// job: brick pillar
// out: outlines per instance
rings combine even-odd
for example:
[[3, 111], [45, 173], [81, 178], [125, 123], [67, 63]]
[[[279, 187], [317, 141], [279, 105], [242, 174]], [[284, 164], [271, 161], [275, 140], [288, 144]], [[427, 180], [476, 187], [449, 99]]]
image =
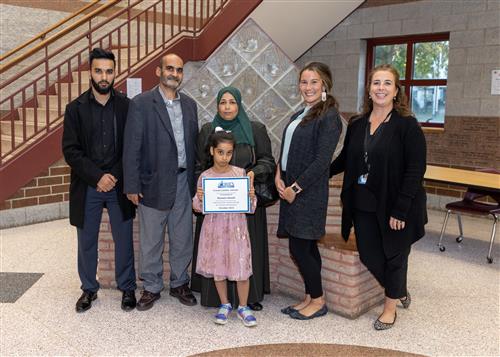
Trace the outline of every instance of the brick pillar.
[[[346, 249], [340, 249], [334, 246], [330, 246], [324, 243], [320, 243], [320, 253], [322, 257], [322, 278], [326, 301], [330, 311], [349, 318], [355, 318], [382, 302], [384, 298], [383, 290], [359, 259], [359, 252]], [[288, 242], [284, 239], [279, 246], [278, 288], [279, 292], [301, 299], [304, 295], [304, 288], [303, 281], [295, 265], [289, 255]], [[338, 234], [336, 239], [341, 239]]]

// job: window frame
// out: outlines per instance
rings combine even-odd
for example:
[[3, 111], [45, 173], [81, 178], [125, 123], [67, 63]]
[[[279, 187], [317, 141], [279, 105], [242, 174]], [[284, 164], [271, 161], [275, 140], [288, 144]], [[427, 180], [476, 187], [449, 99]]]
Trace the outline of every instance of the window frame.
[[[447, 86], [447, 79], [413, 79], [413, 55], [415, 43], [429, 42], [448, 41], [450, 36], [449, 33], [437, 33], [435, 34], [424, 34], [403, 36], [391, 37], [373, 38], [367, 40], [367, 53], [366, 62], [365, 85], [367, 84], [368, 76], [369, 72], [374, 68], [374, 50], [376, 46], [387, 45], [406, 44], [406, 60], [405, 79], [400, 81], [403, 87], [410, 106], [412, 101], [411, 94], [411, 86]], [[445, 123], [428, 123], [420, 122], [423, 127], [432, 127], [443, 128]]]

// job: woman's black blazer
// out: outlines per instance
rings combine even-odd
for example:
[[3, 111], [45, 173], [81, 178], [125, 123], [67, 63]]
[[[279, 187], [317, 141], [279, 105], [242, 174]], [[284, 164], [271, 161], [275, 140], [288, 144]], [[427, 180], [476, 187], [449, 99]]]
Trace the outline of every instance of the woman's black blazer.
[[[425, 234], [424, 226], [427, 222], [426, 199], [426, 194], [422, 184], [426, 167], [426, 144], [424, 134], [417, 120], [413, 117], [403, 117], [394, 110], [382, 133], [382, 137], [376, 144], [383, 146], [378, 148], [377, 155], [370, 156], [370, 172], [366, 186], [375, 196], [377, 200], [377, 216], [382, 233], [385, 253], [390, 255], [395, 254], [406, 248]], [[365, 130], [368, 123], [368, 116], [362, 116], [352, 121], [348, 127], [343, 149], [340, 155], [330, 166], [330, 177], [344, 171], [344, 177], [341, 198], [343, 206], [342, 217], [342, 235], [344, 239], [348, 239], [352, 227], [353, 203], [353, 186], [356, 182], [360, 173], [359, 166], [363, 161], [363, 149]], [[388, 220], [391, 216], [397, 219], [405, 221], [405, 229], [398, 231], [390, 229]]]

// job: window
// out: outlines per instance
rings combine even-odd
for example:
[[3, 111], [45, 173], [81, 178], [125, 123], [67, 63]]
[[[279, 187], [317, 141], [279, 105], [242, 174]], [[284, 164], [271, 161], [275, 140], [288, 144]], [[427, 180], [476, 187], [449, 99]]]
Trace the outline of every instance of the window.
[[399, 72], [402, 86], [408, 98], [411, 109], [415, 114], [417, 118], [424, 126], [437, 127], [442, 127], [444, 124], [447, 84], [449, 39], [449, 34], [434, 34], [432, 35], [425, 35], [372, 39], [368, 40], [367, 47], [367, 76], [372, 68], [380, 64], [388, 63], [394, 65]]

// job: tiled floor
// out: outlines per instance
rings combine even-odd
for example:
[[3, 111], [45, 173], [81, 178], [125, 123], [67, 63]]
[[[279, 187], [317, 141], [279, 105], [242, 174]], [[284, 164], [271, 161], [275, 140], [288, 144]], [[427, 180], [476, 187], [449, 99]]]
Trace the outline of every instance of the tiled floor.
[[458, 231], [455, 221], [451, 220], [445, 242], [447, 249], [443, 254], [437, 250], [436, 244], [443, 217], [443, 212], [431, 211], [428, 235], [414, 246], [410, 257], [409, 286], [414, 302], [409, 310], [399, 310], [395, 328], [384, 332], [373, 331], [372, 322], [379, 314], [380, 308], [373, 309], [356, 320], [349, 320], [332, 314], [310, 321], [293, 321], [279, 312], [279, 308], [292, 302], [290, 298], [278, 295], [267, 296], [264, 303], [265, 309], [257, 314], [259, 325], [256, 329], [246, 329], [234, 315], [226, 326], [217, 326], [210, 321], [214, 311], [197, 306], [192, 308], [181, 305], [166, 293], [152, 310], [144, 312], [134, 311], [125, 314], [120, 308], [120, 292], [113, 290], [101, 290], [93, 308], [84, 314], [75, 314], [74, 305], [80, 294], [76, 265], [76, 233], [66, 220], [44, 223], [1, 231], [0, 251], [1, 255], [0, 272], [44, 273], [42, 277], [15, 302], [0, 304], [0, 355], [187, 355], [219, 349], [250, 345], [293, 342], [298, 343], [329, 343], [370, 346], [437, 356], [500, 356], [500, 313], [499, 309], [500, 287], [500, 243], [494, 246], [494, 264], [487, 264], [485, 260], [491, 226], [491, 220], [469, 217], [464, 217], [465, 240], [461, 245], [455, 243], [453, 234]]

